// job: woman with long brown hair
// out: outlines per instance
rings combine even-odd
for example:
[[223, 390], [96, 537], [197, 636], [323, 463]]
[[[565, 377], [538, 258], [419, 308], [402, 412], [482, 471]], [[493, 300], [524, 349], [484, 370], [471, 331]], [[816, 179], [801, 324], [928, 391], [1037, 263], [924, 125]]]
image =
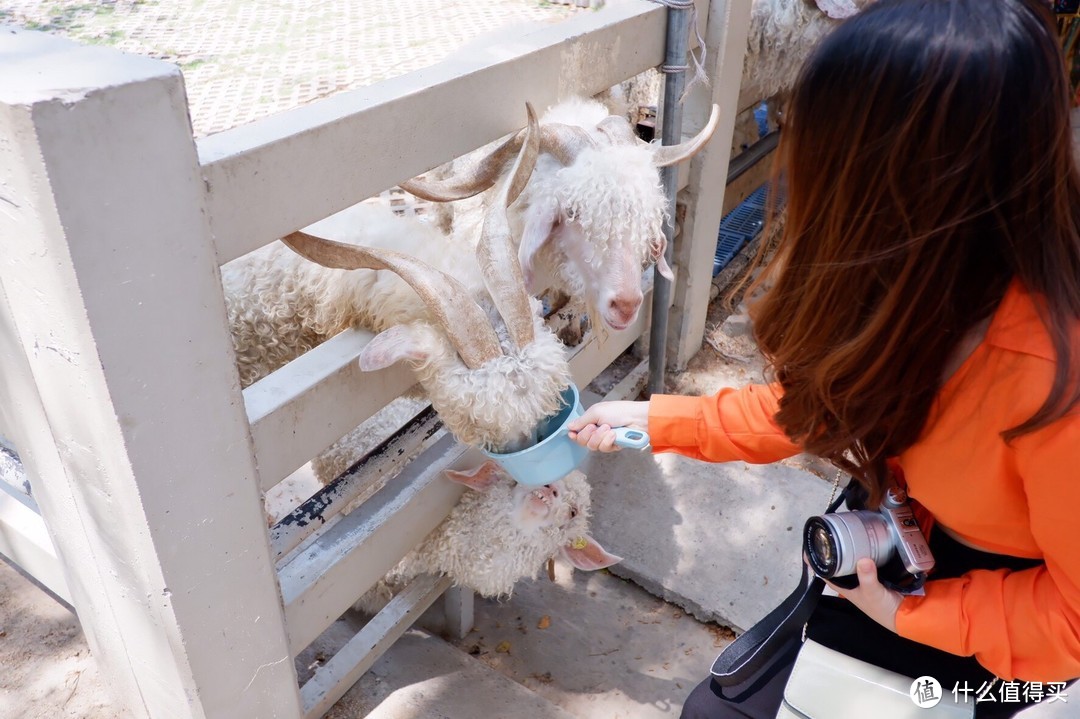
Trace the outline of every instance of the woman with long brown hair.
[[[756, 339], [775, 376], [771, 384], [724, 390], [712, 397], [653, 396], [649, 402], [599, 403], [574, 425], [577, 441], [595, 450], [614, 451], [612, 427], [630, 425], [649, 431], [655, 451], [672, 451], [709, 461], [772, 462], [805, 450], [829, 460], [860, 482], [872, 509], [891, 485], [900, 483], [933, 520], [923, 528], [938, 562], [922, 596], [907, 596], [882, 586], [872, 560], [858, 562], [858, 587], [821, 601], [807, 625], [808, 636], [843, 653], [911, 677], [934, 675], [948, 691], [957, 683], [974, 689], [992, 681], [1063, 682], [1080, 676], [1080, 476], [1080, 381], [1080, 177], [1069, 124], [1068, 86], [1051, 14], [1044, 0], [881, 0], [841, 25], [823, 41], [802, 71], [789, 104], [780, 153], [789, 214], [779, 248], [764, 275], [771, 285], [752, 309]], [[754, 685], [733, 690], [705, 681], [691, 694], [683, 717], [774, 717], [795, 654], [786, 651]], [[1022, 703], [978, 703], [977, 716], [1010, 716]]]

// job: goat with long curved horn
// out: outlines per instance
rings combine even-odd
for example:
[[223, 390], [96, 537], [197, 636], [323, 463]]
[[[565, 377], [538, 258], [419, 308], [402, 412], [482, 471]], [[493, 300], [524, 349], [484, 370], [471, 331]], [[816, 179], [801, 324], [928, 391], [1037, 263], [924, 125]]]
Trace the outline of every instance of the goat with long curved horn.
[[[487, 190], [495, 185], [510, 159], [520, 150], [525, 140], [528, 127], [507, 139], [490, 152], [482, 157], [469, 169], [455, 176], [441, 180], [412, 179], [398, 185], [404, 190], [420, 198], [433, 202], [449, 202], [468, 198]], [[583, 128], [557, 123], [550, 123], [535, 129], [533, 133], [538, 136], [540, 150], [549, 153], [565, 166], [570, 165], [582, 150], [596, 146], [593, 139]], [[531, 113], [531, 105], [527, 105]]]
[[[540, 123], [541, 157], [520, 198], [507, 208], [511, 240], [517, 246], [518, 258], [528, 291], [536, 293], [548, 287], [582, 300], [581, 307], [610, 330], [625, 331], [637, 318], [644, 298], [641, 270], [654, 264], [664, 276], [672, 275], [663, 257], [664, 243], [663, 226], [670, 212], [657, 169], [687, 159], [702, 149], [718, 127], [719, 108], [713, 106], [708, 122], [696, 136], [679, 145], [661, 146], [641, 141], [626, 118], [612, 115], [607, 107], [594, 100], [571, 98], [550, 108]], [[452, 237], [478, 237], [493, 204], [502, 204], [497, 197], [486, 196], [483, 203], [464, 203], [453, 207], [453, 218], [446, 232]], [[462, 181], [445, 181], [437, 194], [429, 186], [406, 183], [405, 188], [439, 200], [459, 199], [494, 181], [489, 178], [477, 184]]]
[[654, 149], [653, 162], [658, 167], [665, 167], [679, 163], [691, 157], [701, 150], [714, 133], [719, 121], [719, 107], [714, 104], [708, 121], [704, 127], [691, 139], [675, 145], [651, 145]]
[[484, 281], [516, 347], [520, 350], [534, 340], [534, 330], [531, 308], [516, 250], [513, 244], [506, 209], [522, 192], [535, 166], [540, 150], [540, 136], [536, 114], [531, 105], [527, 105], [528, 121], [523, 144], [514, 167], [485, 216], [481, 236], [475, 253]]
[[306, 259], [326, 267], [349, 270], [356, 269], [389, 270], [395, 273], [414, 289], [445, 332], [464, 363], [471, 369], [476, 369], [489, 360], [502, 355], [498, 339], [485, 312], [474, 300], [467, 289], [457, 280], [409, 255], [386, 249], [376, 249], [343, 243], [316, 237], [303, 232], [295, 232], [283, 238], [282, 242]]
[[701, 150], [714, 133], [719, 121], [719, 107], [713, 104], [709, 120], [705, 126], [691, 139], [679, 144], [666, 146], [646, 143], [635, 134], [629, 122], [621, 116], [608, 116], [597, 125], [597, 129], [607, 137], [613, 145], [639, 144], [648, 146], [654, 149], [654, 164], [658, 167], [664, 167], [679, 163], [691, 157]]

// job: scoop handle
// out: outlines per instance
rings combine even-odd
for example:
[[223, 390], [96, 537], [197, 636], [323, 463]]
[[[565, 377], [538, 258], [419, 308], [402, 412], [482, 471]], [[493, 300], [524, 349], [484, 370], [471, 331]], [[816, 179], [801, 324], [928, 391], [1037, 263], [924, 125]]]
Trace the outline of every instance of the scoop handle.
[[613, 429], [616, 434], [615, 445], [624, 448], [641, 450], [647, 448], [651, 442], [649, 434], [639, 429], [628, 427], [619, 427]]

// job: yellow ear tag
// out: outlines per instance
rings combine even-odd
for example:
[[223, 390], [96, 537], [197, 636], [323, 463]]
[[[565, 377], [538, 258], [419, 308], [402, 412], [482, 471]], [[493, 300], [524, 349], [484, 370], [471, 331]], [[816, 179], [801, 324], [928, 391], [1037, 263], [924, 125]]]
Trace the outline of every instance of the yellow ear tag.
[[582, 537], [577, 537], [571, 544], [572, 548], [576, 550], [581, 550], [587, 547], [588, 543], [586, 539]]

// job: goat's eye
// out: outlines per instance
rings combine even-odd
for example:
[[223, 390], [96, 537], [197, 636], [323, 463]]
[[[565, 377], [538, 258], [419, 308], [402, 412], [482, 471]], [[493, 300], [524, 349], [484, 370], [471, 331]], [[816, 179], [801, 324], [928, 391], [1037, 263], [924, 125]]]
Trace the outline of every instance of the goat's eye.
[[576, 517], [578, 512], [576, 508], [571, 508], [570, 511], [570, 518], [572, 519]]

